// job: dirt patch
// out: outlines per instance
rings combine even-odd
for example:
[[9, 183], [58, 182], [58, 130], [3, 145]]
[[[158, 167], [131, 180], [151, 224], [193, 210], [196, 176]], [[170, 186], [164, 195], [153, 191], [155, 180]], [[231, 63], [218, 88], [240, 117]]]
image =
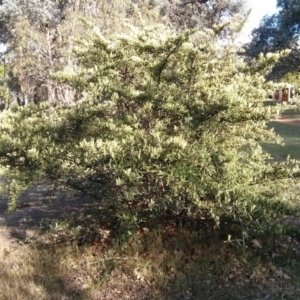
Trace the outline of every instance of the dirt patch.
[[274, 119], [271, 121], [283, 123], [293, 126], [300, 126], [300, 121], [299, 119], [295, 119], [295, 117], [287, 115], [282, 115], [280, 119]]
[[8, 198], [2, 195], [0, 199], [0, 254], [1, 250], [13, 247], [14, 248], [20, 243], [26, 242], [29, 238], [31, 240], [36, 237], [43, 221], [57, 219], [61, 220], [75, 214], [86, 210], [92, 206], [91, 202], [86, 198], [74, 195], [68, 195], [67, 193], [63, 192], [54, 191], [50, 185], [42, 184], [32, 188], [21, 195], [19, 204], [16, 211], [9, 213], [8, 210]]

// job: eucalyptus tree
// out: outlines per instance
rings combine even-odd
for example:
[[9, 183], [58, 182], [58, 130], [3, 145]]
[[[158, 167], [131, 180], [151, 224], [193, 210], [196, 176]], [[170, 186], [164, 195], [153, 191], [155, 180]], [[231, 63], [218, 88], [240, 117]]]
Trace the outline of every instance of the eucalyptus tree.
[[203, 29], [204, 28], [208, 28], [219, 23], [224, 21], [224, 18], [232, 17], [235, 14], [243, 11], [245, 6], [245, 2], [238, 0], [228, 0], [216, 1], [212, 0], [198, 1], [174, 0], [176, 1], [164, 1], [160, 2], [161, 14], [169, 13], [171, 19], [177, 26], [192, 28], [198, 27]]
[[170, 26], [177, 30], [183, 30], [187, 28], [193, 28], [202, 29], [220, 25], [229, 19], [234, 20], [225, 30], [220, 30], [220, 38], [227, 31], [226, 37], [237, 31], [237, 27], [244, 21], [246, 9], [242, 0], [202, 1], [190, 1], [176, 0], [172, 2], [166, 0], [160, 1], [150, 0], [146, 1], [138, 0], [96, 0], [92, 1], [82, 0], [71, 1], [63, 0], [58, 1], [50, 0], [41, 1], [35, 0], [24, 1], [20, 0], [3, 0], [0, 10], [0, 18], [3, 23], [1, 40], [7, 44], [6, 60], [12, 74], [8, 83], [15, 93], [28, 95], [32, 100], [38, 101], [42, 99], [48, 101], [54, 105], [58, 103], [73, 104], [79, 94], [69, 86], [59, 84], [52, 78], [52, 74], [67, 66], [70, 72], [75, 71], [78, 66], [72, 52], [76, 40], [88, 33], [87, 22], [96, 22], [102, 33], [108, 36], [120, 31], [124, 32], [128, 31], [128, 24], [143, 26], [160, 23]]
[[[10, 84], [13, 92], [18, 93], [37, 98], [43, 98], [53, 103], [59, 99], [60, 93], [66, 88], [58, 86], [52, 79], [50, 75], [62, 66], [61, 60], [63, 47], [62, 41], [58, 38], [58, 28], [63, 20], [63, 14], [56, 2], [51, 0], [41, 1], [32, 0], [26, 1], [15, 0], [11, 1], [4, 0], [0, 8], [0, 16], [6, 27], [6, 34], [2, 36], [3, 40], [7, 45], [6, 62], [9, 67], [12, 77], [17, 79], [18, 84]], [[68, 100], [61, 97], [63, 101]]]
[[127, 30], [123, 25], [125, 18], [134, 24], [157, 22], [159, 17], [155, 9], [150, 7], [142, 1], [122, 1], [118, 0], [110, 1], [102, 1], [98, 0], [92, 1], [79, 0], [73, 1], [57, 1], [49, 0], [43, 1], [31, 0], [27, 1], [15, 0], [4, 0], [0, 8], [0, 17], [5, 25], [5, 33], [2, 37], [2, 41], [6, 43], [8, 48], [6, 55], [6, 61], [9, 66], [12, 75], [9, 82], [12, 90], [19, 94], [28, 94], [32, 99], [48, 101], [54, 105], [58, 103], [73, 104], [79, 94], [69, 86], [59, 84], [52, 78], [52, 74], [67, 66], [70, 72], [78, 67], [72, 52], [76, 39], [86, 35], [88, 30], [85, 22], [95, 20], [103, 32], [110, 34], [114, 32]]

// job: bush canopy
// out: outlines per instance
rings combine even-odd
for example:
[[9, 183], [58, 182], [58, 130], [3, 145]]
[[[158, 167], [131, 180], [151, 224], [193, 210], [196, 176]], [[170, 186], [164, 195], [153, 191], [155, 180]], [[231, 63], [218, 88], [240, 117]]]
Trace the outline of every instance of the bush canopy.
[[[154, 26], [142, 30], [132, 27], [130, 33], [108, 38], [95, 31], [93, 37], [79, 43], [75, 51], [80, 64], [78, 73], [71, 74], [65, 71], [55, 75], [58, 81], [69, 83], [82, 93], [82, 99], [72, 107], [60, 106], [52, 108], [46, 104], [19, 107], [1, 113], [0, 162], [6, 169], [10, 182], [11, 204], [13, 208], [19, 194], [29, 183], [46, 178], [56, 183], [85, 193], [99, 200], [102, 206], [109, 209], [112, 218], [129, 231], [138, 226], [150, 226], [170, 217], [188, 216], [192, 218], [213, 219], [218, 225], [225, 217], [243, 223], [243, 230], [264, 230], [270, 221], [275, 219], [282, 204], [280, 193], [285, 186], [286, 181], [297, 175], [297, 165], [291, 163], [270, 163], [271, 157], [261, 148], [262, 143], [279, 141], [273, 131], [267, 128], [266, 123], [278, 113], [272, 107], [263, 106], [265, 79], [237, 55], [237, 50], [232, 45], [216, 43], [215, 33], [217, 29], [197, 33], [190, 31], [176, 33], [163, 27]], [[269, 64], [273, 57], [260, 57], [256, 67]]]

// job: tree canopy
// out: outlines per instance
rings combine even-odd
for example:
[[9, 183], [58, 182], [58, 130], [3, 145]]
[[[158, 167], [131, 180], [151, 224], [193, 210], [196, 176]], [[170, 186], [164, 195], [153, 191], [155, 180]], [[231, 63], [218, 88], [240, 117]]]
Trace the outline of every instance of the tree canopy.
[[299, 39], [300, 29], [300, 9], [298, 1], [294, 0], [290, 1], [282, 0], [278, 0], [277, 5], [279, 12], [271, 16], [265, 16], [261, 22], [259, 27], [253, 30], [251, 42], [246, 46], [247, 50], [246, 53], [251, 57], [257, 57], [259, 53], [265, 53], [279, 51], [286, 49], [291, 49], [290, 53], [282, 59], [280, 61], [274, 68], [268, 78], [279, 79], [289, 72], [298, 72], [300, 64]]
[[136, 25], [156, 23], [161, 23], [180, 31], [190, 28], [204, 29], [223, 24], [227, 20], [233, 20], [230, 25], [220, 32], [224, 36], [234, 35], [240, 25], [247, 15], [243, 0], [201, 1], [194, 1], [178, 0], [170, 2], [166, 0], [160, 1], [151, 0], [147, 1], [138, 0], [114, 1], [103, 0], [87, 1], [83, 0], [71, 1], [56, 1], [52, 0], [38, 1], [4, 0], [0, 7], [0, 18], [2, 25], [1, 41], [7, 45], [8, 49], [5, 55], [6, 64], [10, 72], [7, 78], [7, 84], [12, 92], [24, 95], [32, 101], [47, 101], [55, 105], [62, 103], [71, 105], [78, 100], [78, 94], [67, 85], [61, 86], [52, 80], [51, 75], [61, 69], [67, 67], [71, 70], [77, 68], [77, 62], [72, 52], [75, 40], [84, 36], [89, 29], [82, 20], [96, 23], [105, 35], [120, 31], [127, 30], [123, 25], [125, 20]]

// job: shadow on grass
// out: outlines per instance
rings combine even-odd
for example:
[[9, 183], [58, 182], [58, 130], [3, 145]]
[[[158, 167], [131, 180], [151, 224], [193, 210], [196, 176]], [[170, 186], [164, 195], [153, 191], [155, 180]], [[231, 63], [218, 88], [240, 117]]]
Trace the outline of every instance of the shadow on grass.
[[298, 142], [300, 143], [300, 126], [294, 126], [290, 125], [287, 123], [278, 122], [272, 121], [273, 122], [269, 122], [268, 126], [269, 128], [273, 128], [275, 132], [281, 136], [287, 142], [289, 142], [289, 139], [292, 138], [298, 138]]
[[[177, 228], [169, 225], [161, 230], [148, 232], [144, 230], [117, 250], [120, 257], [130, 257], [135, 259], [121, 262], [117, 260], [113, 261], [114, 275], [119, 273], [132, 274], [133, 286], [143, 286], [153, 297], [144, 299], [163, 299], [167, 300], [180, 299], [263, 299], [268, 296], [272, 299], [279, 299], [284, 295], [289, 299], [298, 299], [299, 289], [293, 286], [294, 282], [289, 279], [278, 277], [277, 259], [268, 254], [272, 246], [272, 242], [267, 239], [262, 244], [261, 248], [255, 248], [250, 244], [243, 248], [234, 243], [227, 243], [221, 238], [222, 234], [211, 236], [207, 230], [194, 232], [186, 228]], [[300, 278], [297, 274], [295, 281]], [[286, 269], [282, 263], [282, 270]], [[108, 278], [108, 284], [112, 279]], [[300, 257], [295, 255], [295, 259]]]
[[[44, 248], [40, 245], [32, 244], [20, 244], [16, 247], [12, 248], [10, 247], [0, 248], [0, 299], [5, 300], [18, 299], [22, 300], [41, 299], [87, 299], [83, 284], [84, 280], [78, 281], [78, 277], [72, 278], [66, 272], [66, 266], [65, 255], [68, 255], [67, 248], [62, 249], [65, 254], [59, 253], [59, 245], [54, 248], [48, 246]], [[2, 236], [0, 239], [2, 241]]]
[[84, 280], [79, 281], [80, 277], [76, 278], [70, 278], [63, 268], [65, 265], [64, 256], [68, 254], [64, 248], [64, 255], [59, 252], [59, 248], [54, 249], [48, 248], [43, 250], [40, 246], [32, 245], [27, 247], [22, 246], [6, 257], [5, 261], [0, 260], [1, 271], [0, 290], [0, 298], [3, 300], [9, 300], [14, 299], [18, 300], [43, 299], [88, 299], [86, 292], [83, 288]]
[[57, 243], [54, 247], [46, 242], [37, 243], [42, 234], [42, 230], [47, 230], [52, 226], [73, 215], [83, 213], [91, 207], [93, 203], [87, 201], [83, 197], [79, 198], [69, 197], [64, 193], [56, 191], [51, 191], [51, 187], [43, 184], [35, 187], [25, 192], [21, 195], [19, 204], [17, 210], [10, 213], [7, 212], [8, 206], [8, 202], [6, 197], [2, 195], [0, 202], [0, 299], [6, 300], [17, 299], [88, 299], [83, 288], [85, 283], [80, 277], [70, 278], [66, 272], [66, 257], [75, 249], [70, 249]]

